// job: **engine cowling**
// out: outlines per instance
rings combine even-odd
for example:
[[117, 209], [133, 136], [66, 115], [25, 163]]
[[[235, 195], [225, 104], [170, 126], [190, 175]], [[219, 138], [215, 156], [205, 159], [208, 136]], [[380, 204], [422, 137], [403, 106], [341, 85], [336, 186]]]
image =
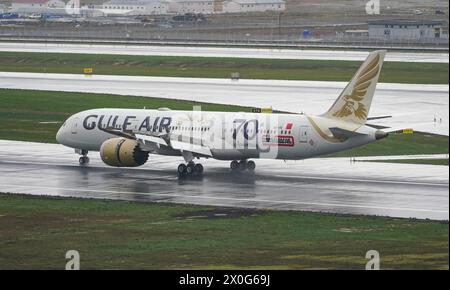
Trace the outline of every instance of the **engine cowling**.
[[112, 166], [119, 167], [135, 167], [143, 165], [148, 159], [149, 153], [140, 149], [138, 142], [134, 140], [123, 138], [113, 138], [107, 140], [101, 145], [100, 152], [101, 158], [105, 164]]

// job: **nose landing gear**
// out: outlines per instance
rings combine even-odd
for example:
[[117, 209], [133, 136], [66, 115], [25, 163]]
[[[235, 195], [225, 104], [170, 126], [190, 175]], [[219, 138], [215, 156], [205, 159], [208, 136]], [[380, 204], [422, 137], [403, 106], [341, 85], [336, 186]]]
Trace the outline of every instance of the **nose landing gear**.
[[83, 150], [85, 149], [78, 150], [78, 149], [74, 151], [82, 156], [79, 158], [79, 164], [83, 166], [88, 165], [90, 160], [89, 159], [88, 154], [88, 150]]
[[86, 165], [88, 165], [90, 160], [89, 161], [89, 157], [85, 156], [81, 156], [79, 159], [79, 164], [83, 166]]

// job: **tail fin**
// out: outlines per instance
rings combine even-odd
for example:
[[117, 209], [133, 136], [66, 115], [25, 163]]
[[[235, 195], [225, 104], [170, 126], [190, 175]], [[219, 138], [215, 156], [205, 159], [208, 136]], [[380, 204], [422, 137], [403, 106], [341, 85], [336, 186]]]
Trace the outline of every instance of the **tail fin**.
[[379, 76], [386, 51], [381, 50], [372, 52], [361, 66], [356, 73], [329, 110], [324, 114], [322, 116], [327, 118], [338, 119], [359, 124], [365, 124], [369, 111]]

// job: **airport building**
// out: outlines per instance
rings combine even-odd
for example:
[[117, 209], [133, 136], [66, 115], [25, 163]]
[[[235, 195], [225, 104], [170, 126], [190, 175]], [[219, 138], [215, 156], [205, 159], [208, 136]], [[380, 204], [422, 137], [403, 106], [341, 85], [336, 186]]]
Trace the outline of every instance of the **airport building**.
[[60, 0], [13, 0], [11, 4], [11, 11], [13, 12], [26, 14], [37, 13], [49, 13], [53, 11], [60, 12], [64, 10], [66, 3]]
[[169, 12], [179, 14], [193, 13], [196, 14], [211, 14], [215, 13], [215, 7], [218, 7], [217, 3], [222, 2], [219, 0], [170, 0], [169, 5]]
[[224, 2], [223, 7], [223, 12], [228, 13], [234, 13], [253, 12], [276, 11], [285, 11], [285, 1], [281, 0], [229, 0]]
[[5, 5], [1, 3], [0, 4], [0, 13], [6, 13], [8, 10], [6, 6], [7, 5]]
[[[259, 12], [270, 11], [285, 11], [285, 0], [110, 0], [100, 4], [81, 7], [82, 14], [89, 15], [102, 15], [111, 16], [115, 15], [132, 16], [138, 15], [191, 14], [209, 14]], [[65, 9], [65, 2], [61, 0], [13, 0], [11, 8], [11, 12], [16, 12], [22, 14], [41, 14], [45, 13], [62, 14], [66, 14]]]
[[274, 11], [285, 11], [285, 0], [167, 0], [170, 1], [169, 7], [169, 12], [179, 14], [193, 13], [196, 14], [206, 14], [235, 13], [255, 12]]
[[376, 21], [372, 21], [368, 23], [368, 32], [369, 38], [373, 39], [396, 40], [414, 40], [412, 41], [428, 40], [445, 38], [442, 27], [443, 27], [444, 21], [429, 21], [425, 20], [421, 21], [405, 20], [380, 20]]
[[106, 15], [154, 15], [167, 14], [169, 9], [169, 3], [164, 0], [110, 0], [96, 7], [99, 10]]

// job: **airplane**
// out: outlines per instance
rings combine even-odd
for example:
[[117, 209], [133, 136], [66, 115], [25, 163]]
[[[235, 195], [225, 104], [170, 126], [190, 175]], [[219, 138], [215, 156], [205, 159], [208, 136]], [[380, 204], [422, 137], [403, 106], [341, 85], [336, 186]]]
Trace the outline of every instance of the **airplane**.
[[171, 110], [167, 108], [151, 109], [124, 109], [106, 108], [86, 110], [70, 116], [59, 129], [56, 136], [57, 143], [73, 148], [80, 155], [79, 162], [83, 166], [89, 164], [88, 151], [99, 151], [101, 158], [105, 164], [116, 167], [134, 167], [144, 165], [152, 154], [182, 157], [186, 161], [178, 165], [177, 171], [178, 175], [202, 174], [204, 170], [203, 165], [194, 161], [203, 158], [210, 158], [230, 161], [230, 167], [233, 172], [254, 172], [256, 165], [252, 159], [265, 159], [300, 160], [346, 150], [374, 142], [388, 136], [388, 132], [367, 125], [369, 111], [386, 52], [385, 50], [371, 52], [327, 112], [316, 116], [303, 114], [283, 113], [208, 112], [204, 112], [200, 110], [186, 111]]

